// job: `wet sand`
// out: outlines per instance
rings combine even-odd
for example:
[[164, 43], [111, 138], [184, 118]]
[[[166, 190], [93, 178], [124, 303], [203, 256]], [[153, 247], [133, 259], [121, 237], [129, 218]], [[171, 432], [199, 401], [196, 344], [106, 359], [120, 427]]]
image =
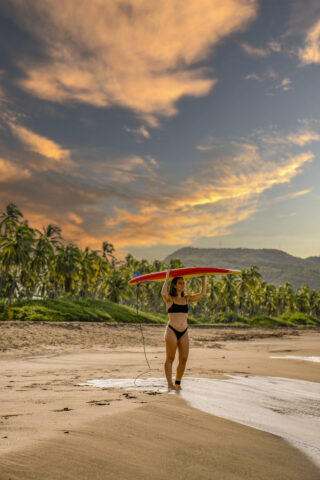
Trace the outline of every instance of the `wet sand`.
[[[163, 377], [164, 345], [163, 340], [164, 326], [143, 326], [147, 353], [152, 370], [147, 370], [142, 347], [140, 328], [135, 325], [115, 326], [93, 323], [58, 324], [19, 322], [1, 322], [0, 327], [0, 391], [1, 399], [0, 422], [0, 479], [69, 479], [142, 478], [160, 479], [172, 477], [187, 479], [197, 477], [203, 479], [320, 479], [320, 471], [309, 458], [280, 437], [192, 408], [179, 394], [155, 393], [148, 391], [126, 391], [119, 388], [105, 389], [82, 386], [78, 384], [96, 378], [133, 378], [146, 370], [142, 378]], [[190, 351], [185, 377], [225, 378], [225, 374], [241, 374], [280, 377], [320, 382], [320, 364], [294, 359], [271, 359], [272, 355], [318, 356], [320, 333], [316, 331], [249, 329], [209, 329], [190, 326]]]

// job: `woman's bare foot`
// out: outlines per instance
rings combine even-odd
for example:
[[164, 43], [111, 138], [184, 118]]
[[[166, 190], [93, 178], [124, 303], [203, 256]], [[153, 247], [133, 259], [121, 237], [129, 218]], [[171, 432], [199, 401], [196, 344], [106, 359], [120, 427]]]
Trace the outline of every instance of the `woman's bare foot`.
[[172, 382], [171, 384], [168, 384], [168, 390], [175, 390], [175, 386]]
[[182, 390], [181, 385], [179, 385], [175, 384], [174, 386], [175, 390], [181, 390], [181, 388]]

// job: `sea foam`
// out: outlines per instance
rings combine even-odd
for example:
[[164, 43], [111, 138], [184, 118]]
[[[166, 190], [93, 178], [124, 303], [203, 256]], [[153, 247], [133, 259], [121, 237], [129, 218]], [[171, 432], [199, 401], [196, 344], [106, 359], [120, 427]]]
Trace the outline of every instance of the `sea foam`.
[[270, 358], [277, 359], [295, 359], [320, 363], [320, 356], [299, 356], [289, 355], [285, 355], [283, 356], [270, 356]]
[[[208, 413], [265, 431], [280, 436], [305, 453], [320, 467], [320, 383], [277, 377], [269, 377], [245, 375], [228, 375], [228, 378], [222, 379], [184, 377], [181, 384], [183, 388], [178, 392], [191, 406]], [[152, 378], [134, 380], [129, 378], [109, 379], [93, 379], [79, 385], [107, 388], [123, 388], [127, 390], [136, 390], [162, 392], [168, 392], [167, 384], [164, 378], [156, 378]], [[170, 394], [178, 394], [175, 390]]]

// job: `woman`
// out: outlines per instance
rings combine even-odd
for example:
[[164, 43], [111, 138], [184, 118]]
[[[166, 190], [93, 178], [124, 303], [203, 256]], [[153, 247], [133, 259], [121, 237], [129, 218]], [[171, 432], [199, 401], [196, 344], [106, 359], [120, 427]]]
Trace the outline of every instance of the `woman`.
[[[206, 278], [202, 276], [202, 288], [201, 293], [194, 295], [185, 295], [184, 290], [184, 281], [183, 277], [174, 277], [172, 280], [169, 293], [167, 292], [167, 288], [170, 271], [168, 269], [161, 293], [162, 297], [166, 304], [169, 320], [165, 331], [166, 353], [165, 372], [168, 383], [168, 389], [172, 389], [181, 390], [180, 384], [185, 368], [189, 351], [189, 342], [187, 320], [188, 304], [192, 302], [200, 300], [206, 293]], [[172, 383], [172, 365], [175, 357], [177, 346], [179, 351], [179, 362], [177, 368], [175, 384]]]

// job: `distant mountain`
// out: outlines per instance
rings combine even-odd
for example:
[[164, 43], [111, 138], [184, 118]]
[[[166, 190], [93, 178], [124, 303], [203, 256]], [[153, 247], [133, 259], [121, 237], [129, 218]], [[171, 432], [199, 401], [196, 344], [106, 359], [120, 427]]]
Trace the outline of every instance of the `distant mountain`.
[[186, 247], [177, 250], [166, 257], [163, 261], [167, 262], [172, 258], [179, 258], [183, 263], [185, 267], [190, 266], [212, 266], [220, 268], [230, 268], [239, 269], [248, 268], [252, 265], [257, 265], [264, 281], [278, 285], [282, 284], [286, 281], [290, 282], [295, 289], [306, 283], [309, 287], [316, 289], [320, 288], [320, 257], [309, 257], [305, 259], [293, 256], [280, 250], [272, 249], [223, 248], [200, 248]]

